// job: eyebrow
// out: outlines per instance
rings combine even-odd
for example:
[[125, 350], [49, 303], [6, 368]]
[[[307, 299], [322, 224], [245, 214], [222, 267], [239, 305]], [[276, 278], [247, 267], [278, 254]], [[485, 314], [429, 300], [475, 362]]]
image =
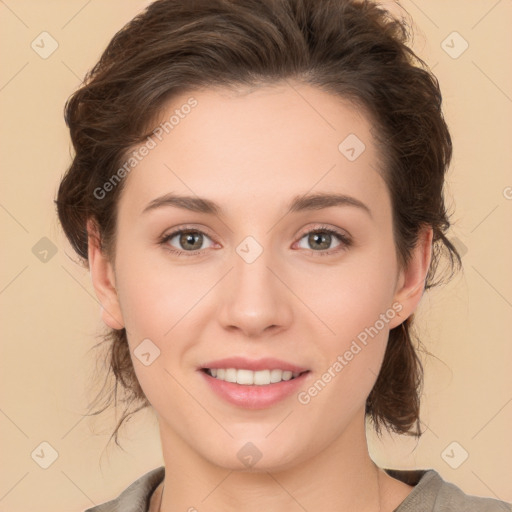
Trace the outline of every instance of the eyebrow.
[[[292, 213], [301, 211], [318, 210], [333, 207], [348, 206], [355, 207], [365, 212], [371, 217], [373, 217], [370, 208], [361, 201], [353, 197], [344, 194], [326, 193], [315, 193], [295, 196], [289, 204], [287, 213]], [[195, 196], [184, 196], [171, 193], [169, 193], [152, 200], [143, 210], [142, 214], [164, 207], [174, 207], [205, 214], [218, 215], [222, 212], [221, 206], [214, 202], [208, 199]]]

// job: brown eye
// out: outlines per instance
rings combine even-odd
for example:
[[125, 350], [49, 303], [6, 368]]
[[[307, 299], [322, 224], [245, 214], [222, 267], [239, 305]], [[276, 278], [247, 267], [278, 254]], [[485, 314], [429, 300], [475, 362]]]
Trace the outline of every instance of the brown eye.
[[[299, 248], [309, 249], [314, 253], [321, 255], [328, 255], [342, 251], [348, 248], [351, 244], [350, 238], [346, 235], [331, 228], [321, 227], [304, 233], [299, 242]], [[302, 241], [304, 245], [300, 245]]]
[[203, 243], [203, 235], [198, 232], [190, 231], [188, 232], [182, 232], [178, 237], [178, 242], [181, 247], [180, 248], [195, 250], [200, 249]]
[[163, 237], [160, 242], [163, 245], [171, 252], [181, 254], [181, 253], [199, 251], [205, 248], [203, 246], [205, 241], [211, 238], [200, 230], [182, 229], [181, 230], [177, 230]]
[[308, 244], [313, 248], [324, 250], [330, 248], [332, 241], [333, 237], [331, 234], [323, 232], [314, 232], [307, 235], [308, 239]]

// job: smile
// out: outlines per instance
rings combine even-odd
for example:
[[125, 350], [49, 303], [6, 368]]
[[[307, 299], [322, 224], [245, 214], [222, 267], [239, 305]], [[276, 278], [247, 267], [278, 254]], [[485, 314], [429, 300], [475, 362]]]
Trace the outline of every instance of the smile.
[[306, 383], [312, 373], [308, 370], [299, 373], [288, 370], [274, 369], [259, 370], [255, 371], [243, 369], [229, 368], [203, 368], [198, 373], [203, 376], [209, 390], [224, 402], [245, 409], [265, 409], [281, 402], [298, 392]]
[[276, 369], [267, 369], [256, 371], [246, 369], [226, 368], [206, 368], [202, 370], [210, 376], [222, 381], [234, 383], [241, 385], [252, 385], [263, 386], [278, 383], [282, 381], [287, 381], [295, 379], [304, 372], [293, 372], [288, 370]]

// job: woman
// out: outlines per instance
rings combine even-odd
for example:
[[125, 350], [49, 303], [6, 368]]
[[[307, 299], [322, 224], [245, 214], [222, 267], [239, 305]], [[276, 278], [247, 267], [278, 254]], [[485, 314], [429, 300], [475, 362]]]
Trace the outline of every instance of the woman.
[[116, 499], [90, 511], [317, 511], [510, 511], [506, 502], [467, 495], [432, 470], [407, 471], [378, 468], [367, 451], [365, 420], [370, 418], [376, 430], [421, 436], [419, 415], [422, 369], [412, 341], [413, 316], [424, 291], [436, 284], [438, 261], [446, 254], [454, 272], [461, 263], [457, 251], [445, 236], [450, 225], [443, 199], [443, 185], [452, 150], [450, 135], [441, 113], [441, 96], [436, 79], [406, 45], [408, 26], [373, 3], [348, 0], [157, 0], [116, 35], [80, 89], [67, 101], [66, 116], [76, 154], [61, 184], [56, 203], [64, 231], [91, 274], [108, 332], [111, 369], [127, 395], [128, 407], [113, 436], [128, 416], [129, 405], [150, 406], [157, 412], [165, 465], [138, 479]]

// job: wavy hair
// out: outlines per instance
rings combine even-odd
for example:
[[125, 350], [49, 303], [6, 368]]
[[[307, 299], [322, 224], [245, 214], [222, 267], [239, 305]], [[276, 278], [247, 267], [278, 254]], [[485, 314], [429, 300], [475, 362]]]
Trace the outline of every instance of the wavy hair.
[[[147, 138], [162, 106], [181, 92], [201, 87], [259, 86], [289, 80], [317, 87], [351, 102], [371, 118], [384, 165], [382, 171], [392, 199], [394, 240], [399, 264], [406, 265], [422, 228], [429, 225], [433, 230], [432, 258], [426, 281], [425, 289], [440, 283], [438, 263], [446, 256], [451, 277], [461, 264], [460, 255], [445, 235], [450, 226], [443, 195], [445, 177], [452, 155], [451, 138], [441, 110], [442, 98], [437, 79], [409, 46], [411, 30], [406, 19], [397, 19], [375, 2], [348, 0], [157, 0], [124, 26], [110, 42], [94, 67], [88, 72], [82, 85], [66, 102], [65, 115], [75, 153], [71, 164], [61, 181], [55, 201], [60, 222], [82, 265], [88, 267], [88, 245], [87, 220], [92, 219], [98, 229], [102, 251], [114, 262], [117, 203], [124, 181], [99, 200], [93, 192], [113, 175], [130, 149]], [[382, 427], [400, 434], [421, 436], [419, 414], [424, 370], [418, 356], [419, 338], [413, 335], [413, 315], [391, 331], [381, 370], [366, 403], [366, 413], [380, 436]], [[101, 334], [109, 375], [114, 377], [114, 385], [105, 383], [92, 405], [104, 405], [93, 414], [98, 414], [120, 399], [126, 408], [111, 437], [118, 443], [118, 429], [132, 414], [150, 405], [134, 373], [125, 328]]]

